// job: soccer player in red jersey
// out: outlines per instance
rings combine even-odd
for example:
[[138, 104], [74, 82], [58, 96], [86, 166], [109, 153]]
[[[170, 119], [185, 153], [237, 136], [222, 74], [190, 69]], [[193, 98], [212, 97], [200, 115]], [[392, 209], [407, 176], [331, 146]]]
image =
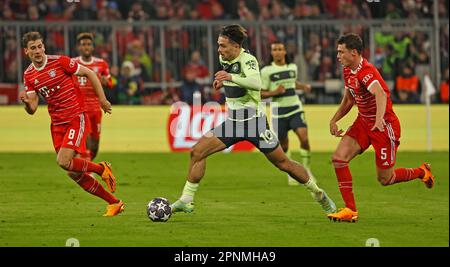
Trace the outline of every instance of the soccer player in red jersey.
[[[98, 152], [100, 136], [102, 115], [102, 111], [99, 103], [99, 99], [96, 94], [92, 83], [84, 76], [75, 76], [75, 80], [85, 97], [84, 99], [86, 107], [86, 114], [89, 119], [90, 124], [88, 133], [86, 133], [87, 137], [86, 150], [86, 155], [82, 155], [85, 159], [93, 160], [96, 156]], [[79, 57], [73, 58], [77, 63], [86, 67], [95, 72], [99, 78], [102, 85], [111, 89], [112, 87], [112, 80], [109, 71], [108, 63], [102, 59], [92, 56], [94, 50], [93, 37], [93, 33], [79, 33], [76, 38]]]
[[[98, 97], [102, 109], [106, 112], [111, 113], [111, 105], [106, 98], [100, 83], [95, 73], [66, 56], [46, 55], [42, 36], [37, 32], [28, 32], [23, 36], [22, 43], [25, 52], [32, 62], [24, 73], [24, 80], [25, 90], [20, 93], [20, 99], [25, 105], [25, 110], [31, 115], [35, 113], [38, 107], [39, 98], [38, 93], [46, 100], [51, 121], [51, 131], [53, 143], [57, 156], [57, 162], [60, 167], [67, 171], [69, 176], [86, 191], [103, 199], [108, 203], [107, 210], [104, 216], [115, 216], [124, 210], [124, 203], [111, 194], [115, 191], [116, 181], [109, 163], [105, 162], [95, 163], [78, 157], [86, 148], [86, 132], [88, 121], [85, 112], [83, 96], [80, 90], [74, 83], [72, 75], [86, 76], [91, 82]], [[94, 172], [99, 175], [107, 185], [111, 193], [107, 192], [88, 172]]]
[[[433, 188], [435, 179], [431, 172], [430, 164], [424, 162], [419, 168], [394, 168], [396, 160], [396, 152], [399, 145], [400, 131], [400, 123], [392, 107], [389, 90], [385, 82], [375, 67], [362, 57], [361, 52], [363, 48], [363, 41], [358, 35], [350, 33], [340, 37], [338, 41], [337, 54], [338, 61], [343, 65], [345, 88], [344, 96], [337, 111], [330, 121], [330, 133], [337, 137], [342, 137], [332, 157], [332, 161], [338, 181], [340, 191], [346, 206], [337, 213], [328, 214], [329, 220], [354, 222], [358, 219], [358, 215], [352, 190], [352, 177], [348, 164], [355, 156], [363, 152], [372, 144], [375, 154], [378, 180], [383, 185], [391, 185], [396, 183], [410, 181], [418, 178], [424, 182], [427, 188]], [[358, 109], [358, 115], [353, 124], [344, 135], [342, 130], [338, 129], [337, 122], [349, 112], [356, 102]]]

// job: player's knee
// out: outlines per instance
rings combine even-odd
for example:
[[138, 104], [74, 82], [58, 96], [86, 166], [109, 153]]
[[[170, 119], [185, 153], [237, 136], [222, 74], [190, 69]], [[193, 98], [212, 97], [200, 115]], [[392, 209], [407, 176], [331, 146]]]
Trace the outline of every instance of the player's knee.
[[203, 154], [195, 145], [191, 150], [190, 157], [191, 155], [191, 160], [195, 161], [196, 162], [201, 160], [202, 158], [203, 160]]
[[287, 172], [289, 172], [290, 168], [290, 164], [291, 164], [290, 160], [287, 158], [280, 160], [275, 163], [276, 167], [282, 171]]
[[65, 157], [57, 157], [57, 163], [62, 169], [67, 170], [69, 169], [70, 165], [71, 159], [63, 158]]
[[331, 160], [332, 160], [333, 163], [338, 162], [347, 162], [349, 161], [349, 157], [344, 154], [337, 152], [335, 152], [332, 156]]

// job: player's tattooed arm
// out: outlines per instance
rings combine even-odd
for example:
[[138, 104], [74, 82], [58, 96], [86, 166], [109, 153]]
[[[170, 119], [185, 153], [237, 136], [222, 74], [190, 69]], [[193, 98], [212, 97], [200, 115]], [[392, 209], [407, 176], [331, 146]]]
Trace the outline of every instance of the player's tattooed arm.
[[82, 76], [86, 76], [90, 81], [94, 89], [94, 91], [98, 98], [102, 109], [103, 109], [103, 111], [107, 113], [111, 113], [112, 110], [110, 102], [107, 99], [105, 95], [100, 81], [97, 75], [92, 71], [88, 68], [81, 65], [80, 64], [80, 68], [77, 74], [77, 75]]
[[38, 95], [33, 91], [25, 92], [27, 91], [22, 91], [19, 95], [20, 100], [25, 104], [25, 109], [28, 114], [33, 115], [36, 111], [38, 107], [39, 99]]

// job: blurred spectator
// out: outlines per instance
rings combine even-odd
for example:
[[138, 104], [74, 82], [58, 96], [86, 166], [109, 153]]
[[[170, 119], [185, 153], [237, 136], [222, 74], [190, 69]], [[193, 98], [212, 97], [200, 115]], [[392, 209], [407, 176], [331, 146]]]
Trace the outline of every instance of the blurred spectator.
[[12, 21], [16, 19], [15, 15], [11, 8], [10, 8], [8, 4], [7, 6], [6, 3], [3, 7], [2, 16], [2, 20], [8, 21]]
[[403, 15], [400, 9], [398, 9], [394, 1], [391, 2], [390, 0], [387, 4], [386, 16], [384, 17], [387, 19], [398, 19], [402, 18]]
[[128, 51], [125, 56], [125, 60], [130, 61], [134, 64], [136, 74], [141, 76], [145, 81], [151, 81], [152, 65], [152, 61], [150, 57], [144, 48], [140, 40], [133, 40], [129, 45]]
[[[174, 18], [179, 19], [185, 18], [210, 20], [215, 19], [231, 19], [252, 17], [262, 19], [268, 16], [268, 11], [273, 19], [296, 19], [307, 18], [312, 19], [343, 18], [347, 19], [364, 18], [383, 18], [392, 19], [407, 18], [416, 19], [432, 17], [433, 8], [431, 0], [404, 0], [371, 2], [363, 0], [322, 0], [318, 1], [306, 0], [191, 0], [187, 1], [181, 0], [134, 0], [130, 1], [120, 0], [80, 0], [80, 3], [70, 2], [63, 0], [19, 0], [15, 1], [7, 0], [1, 0], [0, 5], [3, 11], [1, 16], [2, 20], [27, 20], [28, 7], [33, 6], [38, 8], [40, 18], [48, 20], [63, 19], [83, 20], [106, 19], [112, 20], [121, 18], [136, 21], [151, 19], [166, 20]], [[438, 0], [440, 18], [448, 16], [448, 0]]]
[[128, 22], [139, 21], [143, 21], [148, 19], [149, 17], [149, 15], [144, 11], [141, 3], [140, 2], [136, 2], [132, 4], [131, 9], [128, 14], [128, 19], [127, 17]]
[[444, 72], [444, 76], [442, 82], [441, 80], [440, 89], [440, 99], [442, 103], [449, 103], [449, 69], [448, 66]]
[[272, 16], [269, 9], [267, 5], [265, 6], [260, 7], [260, 13], [258, 19], [258, 20], [263, 21], [268, 20], [272, 18]]
[[157, 49], [154, 55], [154, 59], [152, 67], [153, 71], [151, 76], [153, 82], [161, 83], [164, 81], [163, 80], [168, 83], [170, 83], [176, 80], [178, 76], [177, 70], [179, 69], [172, 61], [167, 58], [166, 59], [166, 74], [164, 78], [163, 79], [162, 62], [161, 53], [159, 49]]
[[199, 93], [203, 95], [202, 91], [202, 87], [196, 80], [196, 75], [197, 75], [196, 71], [192, 69], [188, 69], [185, 74], [182, 86], [180, 88], [181, 97], [181, 101], [188, 103], [190, 105], [194, 104], [193, 103], [193, 96], [195, 92]]
[[120, 74], [119, 73], [119, 69], [116, 65], [112, 66], [111, 65], [110, 72], [112, 83], [112, 88], [110, 89], [105, 90], [105, 94], [108, 100], [113, 104], [118, 104], [118, 91], [117, 93], [118, 87], [118, 82]]
[[398, 101], [401, 103], [419, 103], [419, 78], [414, 74], [412, 69], [408, 66], [404, 66], [401, 74], [396, 79], [396, 88], [398, 96]]
[[100, 21], [116, 21], [121, 19], [121, 13], [119, 12], [117, 3], [113, 1], [109, 1], [98, 10], [97, 15], [97, 19]]
[[439, 0], [439, 8], [438, 6], [439, 14], [439, 18], [448, 18], [449, 16], [449, 1], [447, 0]]
[[308, 69], [309, 73], [310, 80], [317, 80], [318, 78], [318, 69], [320, 64], [321, 58], [321, 52], [322, 48], [320, 44], [320, 38], [318, 34], [314, 32], [310, 32], [308, 40], [309, 40], [307, 49], [306, 50], [305, 55], [305, 59], [309, 67]]
[[445, 69], [448, 65], [449, 59], [449, 45], [450, 47], [449, 40], [449, 24], [442, 26], [440, 32], [440, 50], [441, 60], [440, 58], [441, 64], [441, 71]]
[[126, 105], [140, 104], [140, 96], [143, 89], [143, 83], [139, 76], [134, 73], [135, 69], [133, 63], [129, 61], [123, 61], [116, 89], [118, 94], [118, 100], [119, 104], [128, 104]]
[[199, 14], [200, 19], [207, 20], [209, 20], [213, 18], [212, 9], [213, 4], [217, 1], [214, 0], [199, 0], [198, 2], [197, 0], [196, 8]]
[[211, 11], [212, 19], [218, 20], [222, 20], [229, 19], [229, 15], [228, 17], [224, 12], [224, 9], [222, 5], [218, 2], [213, 2], [211, 6]]
[[392, 45], [388, 44], [386, 47], [385, 52], [385, 56], [384, 61], [382, 65], [382, 71], [383, 77], [387, 80], [394, 80], [397, 75], [399, 72], [400, 59], [398, 55], [396, 54]]
[[337, 78], [337, 77], [335, 74], [336, 67], [333, 63], [333, 62], [332, 58], [328, 56], [324, 56], [321, 61], [318, 78], [319, 81], [324, 81], [328, 79]]
[[210, 81], [209, 80], [209, 72], [207, 67], [202, 59], [199, 51], [195, 50], [191, 54], [190, 60], [187, 65], [185, 65], [182, 71], [182, 75], [186, 78], [187, 73], [190, 71], [197, 83], [201, 84], [205, 84]]
[[165, 43], [167, 56], [172, 62], [176, 62], [182, 66], [186, 63], [186, 58], [184, 55], [188, 49], [189, 45], [189, 35], [187, 31], [180, 24], [174, 24], [167, 27], [164, 33]]
[[168, 7], [164, 5], [161, 5], [157, 7], [156, 14], [156, 20], [167, 20], [169, 19], [168, 8]]
[[40, 19], [40, 16], [39, 11], [36, 5], [31, 5], [28, 7], [27, 14], [27, 20], [30, 21], [36, 21]]
[[94, 3], [90, 0], [80, 0], [80, 5], [77, 5], [77, 7], [73, 14], [73, 19], [78, 20], [94, 20], [98, 17], [97, 16]]
[[4, 81], [14, 83], [12, 82], [17, 82], [18, 76], [17, 77], [18, 72], [17, 67], [18, 67], [17, 56], [17, 50], [19, 46], [14, 38], [8, 37], [10, 38], [6, 39], [5, 51], [1, 51], [3, 52], [3, 66], [5, 70], [4, 76], [5, 75]]

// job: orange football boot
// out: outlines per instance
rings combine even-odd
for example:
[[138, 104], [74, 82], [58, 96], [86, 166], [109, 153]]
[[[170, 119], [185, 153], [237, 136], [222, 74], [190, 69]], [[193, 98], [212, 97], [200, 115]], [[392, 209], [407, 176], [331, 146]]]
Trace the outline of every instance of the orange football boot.
[[426, 187], [431, 189], [434, 185], [435, 181], [435, 177], [432, 175], [431, 170], [431, 165], [428, 163], [423, 163], [420, 167], [424, 172], [425, 173], [423, 178], [421, 179], [424, 183]]
[[346, 207], [344, 208], [339, 209], [339, 212], [335, 213], [328, 214], [327, 217], [331, 220], [340, 222], [343, 221], [352, 222], [356, 222], [358, 219], [358, 212], [356, 211], [354, 211], [349, 208]]
[[102, 180], [105, 182], [108, 188], [111, 193], [114, 193], [116, 188], [116, 180], [112, 172], [111, 165], [110, 163], [106, 162], [103, 161], [103, 162], [98, 163], [104, 167], [104, 170], [102, 174], [101, 175]]
[[124, 202], [120, 200], [119, 201], [118, 203], [111, 204], [107, 206], [107, 208], [106, 213], [102, 216], [109, 217], [115, 216], [124, 211]]

